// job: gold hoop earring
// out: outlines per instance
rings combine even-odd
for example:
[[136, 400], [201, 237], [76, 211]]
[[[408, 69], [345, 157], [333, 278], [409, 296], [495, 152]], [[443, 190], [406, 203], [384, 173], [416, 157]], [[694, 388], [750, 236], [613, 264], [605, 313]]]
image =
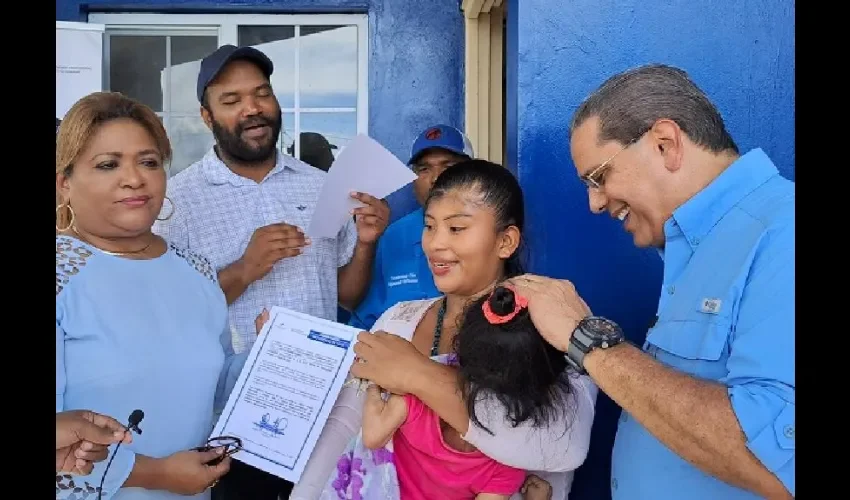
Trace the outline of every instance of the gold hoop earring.
[[60, 210], [66, 207], [70, 214], [70, 220], [68, 224], [65, 228], [60, 228], [56, 223], [56, 231], [61, 233], [66, 231], [70, 229], [74, 225], [75, 219], [75, 213], [72, 207], [68, 204], [63, 203], [56, 207], [56, 215], [58, 220], [58, 215]]
[[167, 200], [170, 204], [172, 208], [167, 217], [163, 218], [156, 217], [158, 218], [155, 220], [162, 221], [166, 221], [170, 219], [174, 214], [176, 209], [176, 206], [172, 200], [167, 196], [165, 196], [163, 201]]

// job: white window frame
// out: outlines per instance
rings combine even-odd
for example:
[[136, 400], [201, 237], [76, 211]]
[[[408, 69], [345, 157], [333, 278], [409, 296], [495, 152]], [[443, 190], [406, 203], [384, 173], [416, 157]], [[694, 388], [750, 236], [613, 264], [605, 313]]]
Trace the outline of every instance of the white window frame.
[[503, 128], [504, 112], [503, 100], [504, 96], [502, 79], [504, 68], [503, 40], [504, 34], [504, 21], [508, 0], [463, 0], [461, 7], [464, 13], [465, 35], [465, 131], [472, 143], [477, 156], [498, 163], [505, 164], [504, 150], [505, 136]]
[[[296, 54], [292, 71], [295, 85], [294, 108], [282, 108], [282, 112], [294, 114], [295, 120], [293, 133], [296, 146], [295, 157], [300, 156], [300, 142], [298, 138], [301, 112], [324, 113], [354, 112], [355, 108], [300, 108], [300, 53], [298, 43], [301, 26], [353, 25], [358, 27], [357, 54], [357, 82], [356, 121], [358, 134], [368, 134], [368, 16], [364, 14], [176, 14], [150, 13], [89, 13], [88, 22], [105, 25], [107, 33], [121, 35], [179, 35], [218, 36], [218, 47], [229, 44], [238, 45], [238, 26], [247, 25], [276, 26], [295, 26]], [[109, 45], [104, 42], [104, 88], [109, 88]], [[167, 46], [166, 61], [170, 66], [170, 51]]]

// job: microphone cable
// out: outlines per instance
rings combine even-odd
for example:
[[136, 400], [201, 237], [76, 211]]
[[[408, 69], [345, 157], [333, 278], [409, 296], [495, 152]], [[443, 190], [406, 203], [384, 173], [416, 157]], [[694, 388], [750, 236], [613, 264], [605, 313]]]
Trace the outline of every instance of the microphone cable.
[[[142, 430], [138, 426], [138, 425], [144, 417], [144, 411], [137, 409], [133, 411], [128, 419], [128, 424], [125, 428], [125, 432], [133, 431], [140, 435], [142, 434]], [[103, 487], [107, 473], [116, 455], [118, 450], [123, 442], [123, 437], [122, 440], [117, 443], [103, 472], [98, 490], [97, 500], [102, 500]]]

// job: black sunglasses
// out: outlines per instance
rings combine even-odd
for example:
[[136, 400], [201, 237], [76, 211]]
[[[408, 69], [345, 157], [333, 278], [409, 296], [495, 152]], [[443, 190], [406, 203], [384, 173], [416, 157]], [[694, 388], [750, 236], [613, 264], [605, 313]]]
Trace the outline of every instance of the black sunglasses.
[[206, 465], [216, 465], [221, 462], [224, 458], [234, 454], [243, 449], [242, 439], [234, 436], [219, 436], [208, 439], [205, 445], [193, 449], [194, 451], [205, 452], [224, 447], [224, 451], [221, 456], [214, 459]]

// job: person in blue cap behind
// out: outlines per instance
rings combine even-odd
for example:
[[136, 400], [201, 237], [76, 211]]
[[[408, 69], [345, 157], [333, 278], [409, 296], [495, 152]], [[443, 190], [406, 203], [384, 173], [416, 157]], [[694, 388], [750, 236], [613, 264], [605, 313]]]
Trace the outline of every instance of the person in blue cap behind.
[[464, 160], [475, 157], [471, 143], [464, 133], [454, 127], [446, 125], [433, 125], [422, 132], [413, 143], [408, 164], [417, 175], [417, 179], [413, 182], [413, 191], [420, 208], [396, 221], [389, 226], [379, 241], [375, 256], [370, 285], [365, 297], [351, 315], [349, 325], [368, 331], [381, 314], [398, 302], [436, 297], [440, 295], [434, 284], [432, 275], [421, 245], [421, 238], [424, 227], [424, 216], [422, 206], [435, 180], [446, 169]]

